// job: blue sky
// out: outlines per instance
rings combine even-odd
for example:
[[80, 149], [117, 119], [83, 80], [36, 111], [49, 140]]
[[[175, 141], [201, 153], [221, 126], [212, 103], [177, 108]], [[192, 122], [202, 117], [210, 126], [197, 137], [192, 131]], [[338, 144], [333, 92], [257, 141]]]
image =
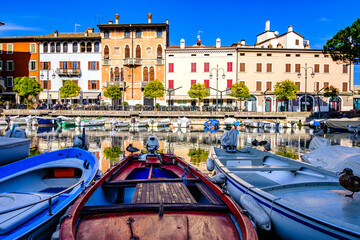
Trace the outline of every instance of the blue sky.
[[[247, 44], [255, 44], [257, 35], [265, 30], [265, 21], [270, 20], [270, 28], [274, 31], [279, 31], [280, 34], [286, 32], [288, 26], [292, 25], [294, 30], [310, 41], [310, 48], [319, 49], [339, 30], [352, 24], [356, 19], [360, 18], [360, 0], [350, 0], [343, 2], [337, 0], [289, 1], [278, 0], [268, 1], [259, 0], [255, 1], [216, 1], [212, 0], [204, 1], [190, 1], [186, 0], [174, 1], [152, 1], [146, 0], [127, 1], [119, 0], [115, 1], [109, 0], [104, 2], [90, 0], [37, 2], [21, 0], [22, 1], [6, 1], [2, 3], [0, 10], [0, 21], [6, 24], [0, 27], [0, 37], [9, 36], [32, 36], [53, 33], [56, 29], [60, 32], [75, 32], [75, 23], [82, 25], [77, 27], [77, 32], [82, 32], [91, 27], [98, 31], [96, 25], [100, 23], [108, 23], [108, 19], [114, 21], [116, 12], [120, 15], [119, 23], [147, 23], [147, 13], [152, 12], [152, 23], [163, 23], [169, 18], [170, 30], [170, 45], [179, 45], [181, 37], [185, 39], [187, 45], [192, 45], [196, 43], [196, 37], [199, 30], [203, 45], [210, 46], [215, 45], [215, 40], [219, 37], [223, 45], [227, 46], [245, 39]], [[360, 84], [360, 66], [355, 66], [355, 84]]]

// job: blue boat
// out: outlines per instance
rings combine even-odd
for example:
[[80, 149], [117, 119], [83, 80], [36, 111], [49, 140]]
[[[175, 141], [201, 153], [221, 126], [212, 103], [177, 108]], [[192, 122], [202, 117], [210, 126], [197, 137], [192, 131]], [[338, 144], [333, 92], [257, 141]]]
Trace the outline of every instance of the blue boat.
[[49, 239], [61, 217], [67, 209], [93, 180], [98, 170], [98, 160], [91, 153], [81, 149], [75, 148], [68, 148], [39, 155], [29, 158], [17, 161], [0, 167], [0, 239], [17, 239], [21, 238], [36, 239]]
[[56, 118], [48, 117], [37, 117], [36, 120], [37, 118], [38, 125], [45, 125], [52, 126], [57, 125], [57, 121]]
[[219, 120], [213, 119], [211, 119], [209, 120], [204, 123], [204, 127], [211, 130], [218, 130], [220, 125], [220, 124]]

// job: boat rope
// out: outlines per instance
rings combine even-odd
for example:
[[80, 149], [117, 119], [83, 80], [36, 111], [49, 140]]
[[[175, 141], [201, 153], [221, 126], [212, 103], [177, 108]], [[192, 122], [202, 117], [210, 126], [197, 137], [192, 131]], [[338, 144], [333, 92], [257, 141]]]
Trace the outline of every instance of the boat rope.
[[274, 202], [282, 198], [275, 198], [277, 199], [273, 199], [272, 202], [270, 211], [269, 218], [271, 219], [272, 212], [273, 208]]
[[181, 177], [182, 178], [185, 185], [187, 186], [187, 178], [185, 176], [186, 172], [188, 169], [190, 165], [189, 163], [187, 166], [188, 167], [186, 167], [184, 172]]

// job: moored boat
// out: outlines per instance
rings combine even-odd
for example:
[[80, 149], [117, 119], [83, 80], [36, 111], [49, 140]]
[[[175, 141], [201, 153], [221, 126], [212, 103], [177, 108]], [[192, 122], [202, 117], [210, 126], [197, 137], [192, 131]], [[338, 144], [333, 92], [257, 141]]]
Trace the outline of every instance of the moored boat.
[[186, 128], [190, 127], [191, 121], [190, 119], [185, 117], [181, 118], [179, 117], [175, 122], [174, 120], [172, 124], [174, 128]]
[[351, 128], [349, 130], [348, 126], [348, 125], [355, 126], [359, 126], [360, 124], [360, 118], [347, 118], [343, 117], [345, 118], [333, 119], [327, 119], [325, 123], [328, 128], [332, 131], [348, 131], [350, 130], [352, 132]]
[[56, 118], [52, 117], [36, 117], [38, 125], [41, 126], [39, 125], [46, 126], [53, 126], [57, 124], [56, 122], [57, 122]]
[[[360, 198], [355, 195], [353, 199], [345, 196], [349, 192], [340, 186], [338, 173], [330, 171], [308, 164], [252, 148], [245, 148], [238, 150], [234, 153], [229, 153], [223, 149], [211, 147], [211, 157], [214, 162], [216, 171], [225, 175], [226, 179], [226, 188], [236, 201], [240, 203], [243, 196], [251, 196], [267, 214], [271, 220], [272, 230], [278, 239], [360, 239], [360, 219], [358, 214], [360, 210]], [[246, 209], [251, 213], [252, 209]]]
[[128, 156], [114, 166], [90, 187], [86, 191], [73, 205], [61, 225], [60, 232], [60, 239], [169, 239], [257, 239], [256, 231], [250, 221], [240, 210], [228, 195], [223, 193], [222, 189], [213, 183], [204, 175], [180, 158], [172, 154], [160, 154], [156, 152], [159, 146], [156, 137], [150, 137], [147, 143], [148, 154], [132, 154]]
[[149, 122], [148, 125], [151, 127], [164, 127], [164, 128], [168, 126], [170, 126], [171, 122], [172, 121], [168, 118], [159, 120], [156, 121], [152, 119], [153, 120]]
[[0, 167], [0, 214], [1, 218], [0, 223], [0, 239], [49, 239], [59, 220], [69, 206], [93, 180], [98, 169], [98, 160], [89, 152], [75, 148], [69, 148], [35, 156], [5, 165]]
[[77, 127], [89, 127], [100, 126], [105, 125], [106, 118], [92, 119], [82, 119], [79, 117], [77, 117], [75, 121]]

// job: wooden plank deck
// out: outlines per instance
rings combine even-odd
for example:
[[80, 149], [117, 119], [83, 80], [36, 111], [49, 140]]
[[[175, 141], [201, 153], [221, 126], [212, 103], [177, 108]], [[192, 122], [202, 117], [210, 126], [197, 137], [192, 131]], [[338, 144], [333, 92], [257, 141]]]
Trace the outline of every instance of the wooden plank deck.
[[221, 205], [224, 204], [220, 198], [210, 189], [204, 184], [202, 183], [197, 183], [195, 184], [197, 187], [209, 201], [213, 204]]
[[146, 203], [196, 203], [196, 201], [191, 194], [185, 185], [181, 182], [157, 182], [153, 183], [140, 183], [136, 185], [136, 188], [132, 202], [133, 204]]

